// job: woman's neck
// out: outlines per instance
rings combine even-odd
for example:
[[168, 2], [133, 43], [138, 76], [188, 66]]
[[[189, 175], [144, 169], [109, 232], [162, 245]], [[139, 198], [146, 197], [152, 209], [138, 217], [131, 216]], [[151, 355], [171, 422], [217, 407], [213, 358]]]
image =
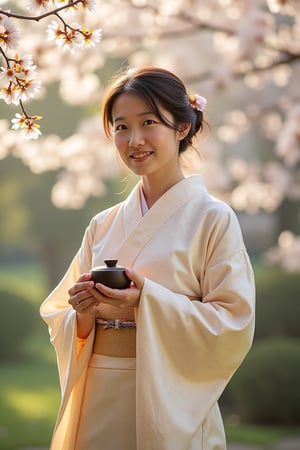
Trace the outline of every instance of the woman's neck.
[[156, 201], [166, 192], [174, 185], [180, 181], [185, 178], [181, 170], [177, 175], [173, 177], [169, 177], [166, 175], [165, 179], [159, 181], [152, 178], [148, 176], [142, 176], [142, 185], [143, 191], [148, 207], [151, 208]]

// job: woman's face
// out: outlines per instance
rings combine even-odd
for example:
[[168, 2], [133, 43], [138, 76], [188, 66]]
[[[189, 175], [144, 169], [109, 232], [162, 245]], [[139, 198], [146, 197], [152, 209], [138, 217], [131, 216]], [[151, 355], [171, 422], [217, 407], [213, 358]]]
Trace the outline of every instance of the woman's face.
[[[171, 172], [178, 171], [179, 164], [178, 159], [178, 152], [180, 140], [185, 136], [180, 132], [166, 126], [150, 109], [147, 105], [138, 95], [126, 93], [122, 93], [115, 101], [112, 109], [113, 123], [113, 139], [116, 147], [125, 165], [137, 175], [146, 176], [165, 176]], [[169, 111], [160, 108], [161, 114], [173, 124], [173, 118]]]

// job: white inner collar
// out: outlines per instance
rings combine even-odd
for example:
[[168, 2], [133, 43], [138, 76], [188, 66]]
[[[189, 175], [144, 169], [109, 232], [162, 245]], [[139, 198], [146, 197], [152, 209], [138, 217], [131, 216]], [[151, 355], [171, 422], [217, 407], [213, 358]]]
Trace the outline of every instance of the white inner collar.
[[146, 201], [143, 190], [141, 187], [140, 192], [140, 196], [141, 206], [142, 216], [144, 216], [149, 210], [149, 208]]

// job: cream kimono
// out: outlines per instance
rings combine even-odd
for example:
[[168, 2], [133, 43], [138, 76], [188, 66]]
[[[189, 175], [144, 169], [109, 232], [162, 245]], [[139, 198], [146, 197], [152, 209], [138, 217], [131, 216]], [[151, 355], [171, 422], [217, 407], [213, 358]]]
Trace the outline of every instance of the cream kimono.
[[136, 386], [136, 410], [137, 450], [222, 450], [226, 448], [217, 402], [226, 385], [251, 347], [254, 328], [254, 302], [255, 292], [253, 274], [236, 216], [228, 206], [208, 194], [201, 175], [194, 175], [179, 182], [170, 189], [142, 217], [138, 185], [125, 201], [95, 216], [86, 231], [81, 248], [62, 281], [41, 306], [41, 315], [49, 326], [51, 339], [57, 353], [62, 399], [52, 444], [52, 450], [73, 450], [88, 363], [93, 347], [93, 333], [84, 341], [76, 339], [76, 314], [67, 302], [69, 288], [82, 273], [90, 271], [92, 266], [103, 265], [104, 258], [116, 258], [121, 266], [130, 266], [146, 279], [136, 313], [137, 331]]

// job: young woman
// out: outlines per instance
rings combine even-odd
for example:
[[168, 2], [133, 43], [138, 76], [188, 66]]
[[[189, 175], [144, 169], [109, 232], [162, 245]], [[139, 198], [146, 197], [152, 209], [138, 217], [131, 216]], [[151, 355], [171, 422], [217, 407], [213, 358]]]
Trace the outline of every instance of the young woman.
[[[202, 131], [205, 99], [199, 95], [188, 95], [181, 80], [167, 70], [151, 67], [138, 70], [128, 70], [118, 76], [109, 87], [103, 100], [102, 113], [104, 128], [126, 166], [141, 179], [126, 200], [96, 215], [87, 229], [80, 249], [62, 281], [41, 306], [41, 315], [49, 326], [51, 340], [57, 353], [62, 399], [51, 446], [52, 450], [223, 450], [226, 446], [223, 425], [217, 402], [226, 385], [248, 352], [253, 339], [255, 290], [252, 270], [236, 216], [227, 205], [208, 194], [201, 175], [185, 177], [180, 166], [180, 154], [192, 145], [194, 136]], [[132, 285], [128, 289], [116, 290], [91, 281], [91, 267], [102, 265], [106, 258], [118, 259], [118, 265], [125, 266]]]

